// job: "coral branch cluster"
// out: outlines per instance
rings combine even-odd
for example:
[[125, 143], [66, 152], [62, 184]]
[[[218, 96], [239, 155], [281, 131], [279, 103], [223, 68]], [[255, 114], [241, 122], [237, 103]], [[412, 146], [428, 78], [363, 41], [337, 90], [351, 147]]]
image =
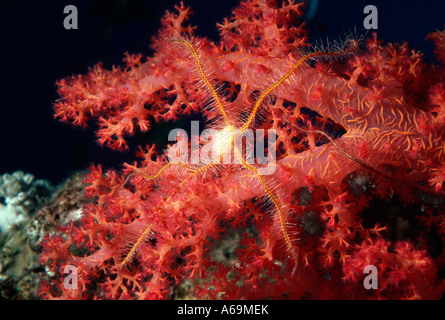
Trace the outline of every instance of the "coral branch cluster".
[[[408, 44], [384, 44], [374, 36], [342, 59], [320, 59], [300, 65], [265, 98], [250, 128], [277, 130], [275, 174], [267, 178], [284, 212], [289, 239], [284, 238], [278, 215], [251, 173], [229, 167], [188, 178], [190, 174], [180, 166], [167, 166], [156, 180], [146, 180], [166, 165], [166, 157], [153, 145], [140, 148], [140, 162], [125, 165], [121, 173], [113, 170], [103, 172], [100, 165], [91, 167], [86, 183], [87, 196], [93, 201], [84, 206], [81, 218], [47, 236], [43, 244], [41, 259], [49, 275], [41, 284], [40, 294], [43, 298], [82, 299], [166, 299], [175, 297], [178, 287], [188, 279], [193, 279], [194, 297], [217, 299], [319, 299], [330, 298], [377, 299], [433, 299], [442, 297], [444, 290], [443, 274], [445, 253], [442, 247], [445, 236], [444, 208], [445, 186], [445, 92], [444, 63], [445, 31], [437, 31], [427, 37], [435, 43], [439, 65], [430, 65], [423, 60], [422, 54], [409, 48]], [[210, 126], [222, 117], [196, 71], [196, 64], [187, 52], [165, 39], [185, 39], [196, 47], [202, 69], [219, 96], [229, 119], [248, 119], [258, 97], [290, 70], [309, 46], [302, 18], [302, 5], [290, 1], [278, 6], [273, 2], [245, 0], [234, 10], [232, 16], [218, 25], [221, 38], [219, 43], [195, 35], [196, 28], [186, 23], [192, 11], [182, 4], [164, 16], [159, 34], [152, 39], [153, 57], [126, 54], [122, 66], [107, 70], [98, 64], [86, 74], [60, 80], [57, 84], [60, 98], [54, 107], [56, 119], [84, 126], [91, 119], [98, 121], [98, 142], [117, 150], [127, 149], [126, 135], [148, 131], [156, 123], [179, 120], [193, 114], [202, 114]], [[378, 289], [364, 288], [365, 268], [372, 264], [378, 269]], [[68, 264], [76, 267], [78, 288], [66, 288], [64, 269]], [[285, 243], [291, 241], [298, 250], [298, 265], [290, 255]], [[230, 238], [237, 240], [221, 254], [216, 254]]]

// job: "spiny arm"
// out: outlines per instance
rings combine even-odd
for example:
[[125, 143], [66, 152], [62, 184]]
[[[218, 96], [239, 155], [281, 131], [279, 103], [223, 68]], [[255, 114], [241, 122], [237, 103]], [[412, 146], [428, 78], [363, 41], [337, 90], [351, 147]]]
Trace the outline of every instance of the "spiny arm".
[[305, 62], [310, 59], [321, 56], [338, 56], [342, 55], [347, 54], [357, 49], [358, 45], [358, 42], [354, 40], [349, 40], [353, 42], [351, 46], [344, 50], [336, 52], [322, 51], [317, 51], [306, 54], [302, 57], [295, 63], [291, 69], [290, 69], [268, 88], [264, 91], [261, 94], [257, 100], [252, 111], [250, 115], [242, 127], [240, 132], [244, 132], [250, 125], [255, 117], [256, 114], [264, 99], [275, 89], [280, 85], [298, 68]]
[[201, 78], [204, 82], [208, 89], [212, 95], [222, 115], [227, 126], [231, 126], [232, 125], [217, 93], [206, 76], [203, 69], [197, 52], [191, 43], [183, 39], [172, 39], [171, 41], [185, 45], [190, 51], [192, 55], [199, 74]]
[[138, 168], [133, 166], [129, 166], [133, 169], [134, 172], [128, 175], [126, 179], [123, 184], [124, 185], [126, 184], [131, 177], [137, 174], [142, 176], [147, 180], [149, 181], [157, 179], [162, 173], [164, 171], [169, 167], [173, 165], [178, 165], [194, 173], [200, 170], [200, 168], [194, 168], [186, 164], [179, 162], [169, 162], [164, 165], [154, 174], [153, 175], [149, 175]]
[[[392, 176], [373, 167], [364, 161], [355, 157], [344, 150], [337, 144], [335, 140], [331, 138], [328, 134], [320, 130], [308, 130], [301, 128], [293, 123], [289, 122], [293, 127], [305, 133], [309, 133], [322, 135], [332, 143], [333, 147], [344, 156], [352, 161], [356, 163], [365, 169], [385, 179], [397, 182], [398, 183], [408, 185], [415, 189], [421, 190], [428, 193], [433, 193], [431, 189], [396, 177]], [[445, 194], [445, 192], [437, 192], [435, 193], [441, 194]]]
[[283, 233], [286, 244], [290, 252], [293, 256], [295, 260], [294, 270], [296, 270], [298, 263], [298, 256], [299, 248], [293, 245], [290, 236], [286, 222], [285, 218], [285, 214], [283, 209], [278, 199], [269, 187], [263, 175], [260, 174], [257, 168], [247, 163], [242, 156], [237, 148], [233, 148], [235, 149], [235, 154], [239, 159], [244, 167], [245, 167], [254, 173], [259, 179], [262, 185], [264, 190], [276, 208], [278, 212], [280, 221], [280, 225]]

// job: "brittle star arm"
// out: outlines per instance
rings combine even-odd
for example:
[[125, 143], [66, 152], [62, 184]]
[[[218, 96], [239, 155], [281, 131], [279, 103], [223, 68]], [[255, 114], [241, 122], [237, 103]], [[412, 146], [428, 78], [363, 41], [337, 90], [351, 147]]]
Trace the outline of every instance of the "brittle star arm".
[[[140, 170], [133, 167], [134, 170], [137, 170], [137, 174], [139, 174], [149, 181], [157, 179], [162, 173], [165, 170], [169, 167], [173, 165], [179, 165], [185, 168], [193, 173], [186, 178], [181, 184], [181, 185], [189, 178], [201, 172], [206, 167], [213, 165], [213, 163], [196, 169], [189, 166], [185, 164], [178, 162], [169, 162], [162, 166], [158, 172], [152, 175], [148, 175]], [[125, 256], [119, 265], [120, 269], [121, 268], [125, 267], [132, 259], [136, 254], [140, 246], [149, 233], [153, 231], [152, 226], [153, 225], [149, 225], [137, 240], [130, 250]], [[129, 178], [136, 173], [132, 173], [125, 179], [124, 186]]]
[[259, 173], [258, 169], [251, 165], [246, 162], [241, 154], [235, 146], [235, 154], [241, 162], [243, 166], [250, 170], [257, 176], [261, 183], [264, 190], [269, 197], [273, 203], [277, 210], [279, 215], [280, 223], [287, 247], [295, 259], [295, 263], [294, 270], [296, 270], [298, 263], [298, 254], [299, 248], [293, 245], [289, 234], [288, 227], [286, 223], [284, 211], [277, 197], [268, 186], [264, 176]]
[[194, 168], [186, 164], [179, 162], [168, 162], [159, 169], [158, 172], [152, 175], [149, 175], [138, 168], [133, 166], [129, 166], [136, 172], [130, 173], [124, 182], [123, 185], [125, 185], [132, 176], [136, 174], [142, 175], [148, 181], [157, 179], [162, 173], [164, 171], [169, 167], [173, 165], [178, 165], [194, 173], [200, 169], [201, 168]]
[[[295, 124], [288, 121], [289, 124], [300, 131], [305, 133], [318, 134], [323, 136], [331, 143], [334, 148], [344, 156], [352, 161], [356, 163], [365, 169], [385, 179], [396, 182], [402, 184], [408, 185], [415, 189], [421, 190], [428, 193], [432, 193], [431, 189], [418, 184], [413, 183], [403, 179], [392, 176], [371, 166], [363, 160], [359, 159], [348, 153], [342, 148], [338, 145], [336, 141], [323, 131], [315, 129], [309, 130], [304, 129], [300, 127]], [[444, 192], [438, 192], [438, 194], [445, 194]]]
[[141, 236], [137, 239], [136, 243], [135, 243], [119, 265], [120, 268], [123, 268], [128, 262], [132, 260], [132, 259], [136, 254], [140, 246], [143, 242], [147, 235], [152, 232], [152, 225], [149, 225], [144, 231]]
[[192, 55], [199, 74], [205, 84], [207, 88], [210, 92], [222, 115], [227, 126], [233, 126], [228, 116], [216, 91], [206, 76], [201, 63], [199, 59], [199, 55], [191, 43], [183, 39], [172, 39], [171, 41], [185, 45], [190, 51]]
[[[181, 44], [185, 46], [190, 50], [199, 74], [208, 89], [212, 95], [223, 117], [225, 122], [228, 127], [233, 128], [233, 126], [230, 121], [227, 114], [217, 93], [206, 76], [201, 63], [197, 52], [193, 45], [189, 41], [182, 39], [172, 39], [169, 41], [175, 42]], [[148, 180], [153, 180], [158, 178], [166, 168], [173, 164], [180, 165], [188, 170], [194, 172], [186, 180], [191, 177], [195, 176], [214, 166], [213, 162], [198, 168], [194, 168], [183, 163], [177, 162], [169, 162], [162, 167], [155, 175], [149, 176], [142, 172], [139, 172]]]
[[344, 50], [336, 52], [322, 51], [317, 51], [306, 54], [297, 61], [290, 69], [268, 88], [264, 91], [261, 94], [256, 101], [252, 111], [248, 118], [242, 127], [240, 131], [243, 132], [250, 126], [264, 99], [275, 89], [280, 85], [298, 68], [305, 62], [310, 59], [320, 56], [337, 56], [347, 54], [355, 50], [358, 46], [358, 42], [352, 39], [352, 46]]

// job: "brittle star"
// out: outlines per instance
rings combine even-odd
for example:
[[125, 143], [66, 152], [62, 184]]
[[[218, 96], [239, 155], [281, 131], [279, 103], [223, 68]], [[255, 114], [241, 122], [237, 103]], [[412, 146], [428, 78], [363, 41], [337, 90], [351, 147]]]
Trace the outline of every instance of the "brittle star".
[[[350, 45], [346, 49], [335, 51], [316, 51], [308, 53], [299, 58], [293, 66], [277, 80], [260, 94], [255, 102], [252, 110], [244, 123], [239, 127], [235, 125], [228, 115], [215, 88], [212, 85], [204, 70], [200, 60], [199, 52], [190, 41], [183, 39], [171, 39], [170, 41], [185, 47], [189, 52], [194, 61], [199, 77], [203, 84], [210, 94], [223, 121], [222, 128], [212, 140], [212, 143], [217, 145], [216, 152], [213, 156], [215, 160], [220, 160], [224, 153], [231, 149], [237, 137], [241, 135], [250, 127], [265, 99], [275, 89], [290, 77], [299, 67], [310, 59], [322, 56], [338, 56], [347, 54], [357, 49], [358, 45], [358, 41], [350, 40]], [[294, 267], [295, 271], [298, 264], [298, 248], [292, 241], [288, 226], [286, 220], [286, 215], [281, 201], [278, 196], [268, 184], [265, 178], [255, 166], [247, 162], [243, 156], [243, 148], [241, 151], [236, 145], [233, 149], [234, 155], [241, 165], [252, 173], [257, 177], [265, 193], [272, 203], [278, 213], [281, 231], [287, 248], [295, 262]], [[194, 177], [204, 172], [214, 166], [216, 162], [212, 161], [199, 167], [195, 167], [187, 163], [175, 161], [168, 162], [153, 175], [148, 175], [136, 167], [132, 167], [135, 172], [150, 181], [159, 178], [164, 171], [169, 167], [173, 165], [181, 166], [191, 173], [182, 183], [191, 177]], [[125, 256], [120, 264], [121, 267], [125, 266], [134, 256], [148, 234], [153, 232], [151, 224], [144, 231]], [[311, 131], [298, 128], [303, 132], [310, 133]], [[316, 131], [328, 137], [325, 133]], [[132, 173], [125, 181], [134, 174]]]

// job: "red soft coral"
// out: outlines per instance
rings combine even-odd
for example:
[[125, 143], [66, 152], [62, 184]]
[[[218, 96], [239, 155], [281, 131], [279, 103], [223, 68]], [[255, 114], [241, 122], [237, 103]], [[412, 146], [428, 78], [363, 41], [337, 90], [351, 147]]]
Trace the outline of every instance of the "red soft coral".
[[[364, 298], [366, 296], [383, 299], [432, 299], [441, 295], [443, 289], [443, 285], [438, 286], [434, 282], [436, 281], [437, 271], [431, 258], [423, 251], [416, 250], [412, 244], [408, 242], [399, 242], [394, 245], [383, 239], [368, 243], [363, 243], [354, 248], [354, 253], [347, 258], [344, 269], [343, 267], [345, 281], [356, 287], [355, 295], [360, 291]], [[377, 287], [371, 296], [366, 291], [362, 283], [365, 278], [364, 270], [367, 265], [372, 265], [376, 267], [378, 271], [376, 279]]]
[[[48, 276], [40, 290], [43, 298], [66, 298], [159, 299], [172, 298], [176, 287], [187, 279], [196, 279], [195, 295], [204, 298], [255, 299], [266, 298], [439, 298], [444, 292], [438, 270], [444, 267], [444, 253], [432, 250], [436, 238], [445, 240], [444, 226], [430, 234], [434, 224], [443, 224], [443, 169], [444, 163], [443, 72], [424, 63], [421, 54], [409, 49], [408, 44], [384, 45], [373, 36], [360, 51], [356, 39], [350, 39], [334, 51], [317, 51], [301, 56], [300, 52], [308, 46], [301, 18], [301, 5], [290, 1], [279, 7], [275, 3], [250, 0], [241, 3], [231, 18], [218, 25], [222, 39], [218, 44], [194, 34], [196, 28], [186, 24], [191, 11], [182, 4], [166, 14], [159, 35], [152, 40], [153, 57], [126, 55], [123, 66], [105, 70], [99, 64], [86, 74], [58, 81], [59, 99], [55, 106], [56, 118], [82, 126], [91, 118], [97, 119], [99, 142], [115, 149], [126, 149], [125, 135], [150, 129], [149, 119], [159, 122], [177, 120], [192, 114], [201, 114], [208, 120], [208, 128], [225, 128], [219, 136], [221, 148], [233, 142], [235, 128], [254, 129], [265, 137], [264, 129], [274, 129], [277, 135], [275, 148], [277, 159], [274, 173], [266, 176], [258, 173], [259, 164], [235, 163], [212, 170], [185, 162], [168, 162], [167, 155], [173, 151], [183, 152], [181, 141], [169, 148], [165, 155], [157, 154], [153, 145], [139, 151], [141, 162], [126, 165], [121, 173], [112, 170], [103, 173], [100, 166], [90, 168], [86, 191], [93, 203], [83, 207], [83, 217], [60, 230], [43, 242], [42, 262], [47, 266]], [[362, 285], [363, 269], [370, 263], [377, 267], [381, 288], [367, 291]], [[77, 290], [64, 288], [65, 265], [74, 265], [82, 276]], [[403, 239], [394, 239], [404, 224], [415, 230]], [[440, 32], [432, 35], [439, 57], [444, 38]], [[220, 259], [217, 253], [230, 240], [233, 244], [225, 249], [230, 259]], [[401, 208], [398, 212], [384, 212], [379, 203], [389, 207], [395, 204]], [[325, 55], [333, 58], [310, 65], [304, 62]], [[345, 64], [339, 63], [335, 56], [344, 57]], [[403, 212], [414, 210], [412, 216]]]

